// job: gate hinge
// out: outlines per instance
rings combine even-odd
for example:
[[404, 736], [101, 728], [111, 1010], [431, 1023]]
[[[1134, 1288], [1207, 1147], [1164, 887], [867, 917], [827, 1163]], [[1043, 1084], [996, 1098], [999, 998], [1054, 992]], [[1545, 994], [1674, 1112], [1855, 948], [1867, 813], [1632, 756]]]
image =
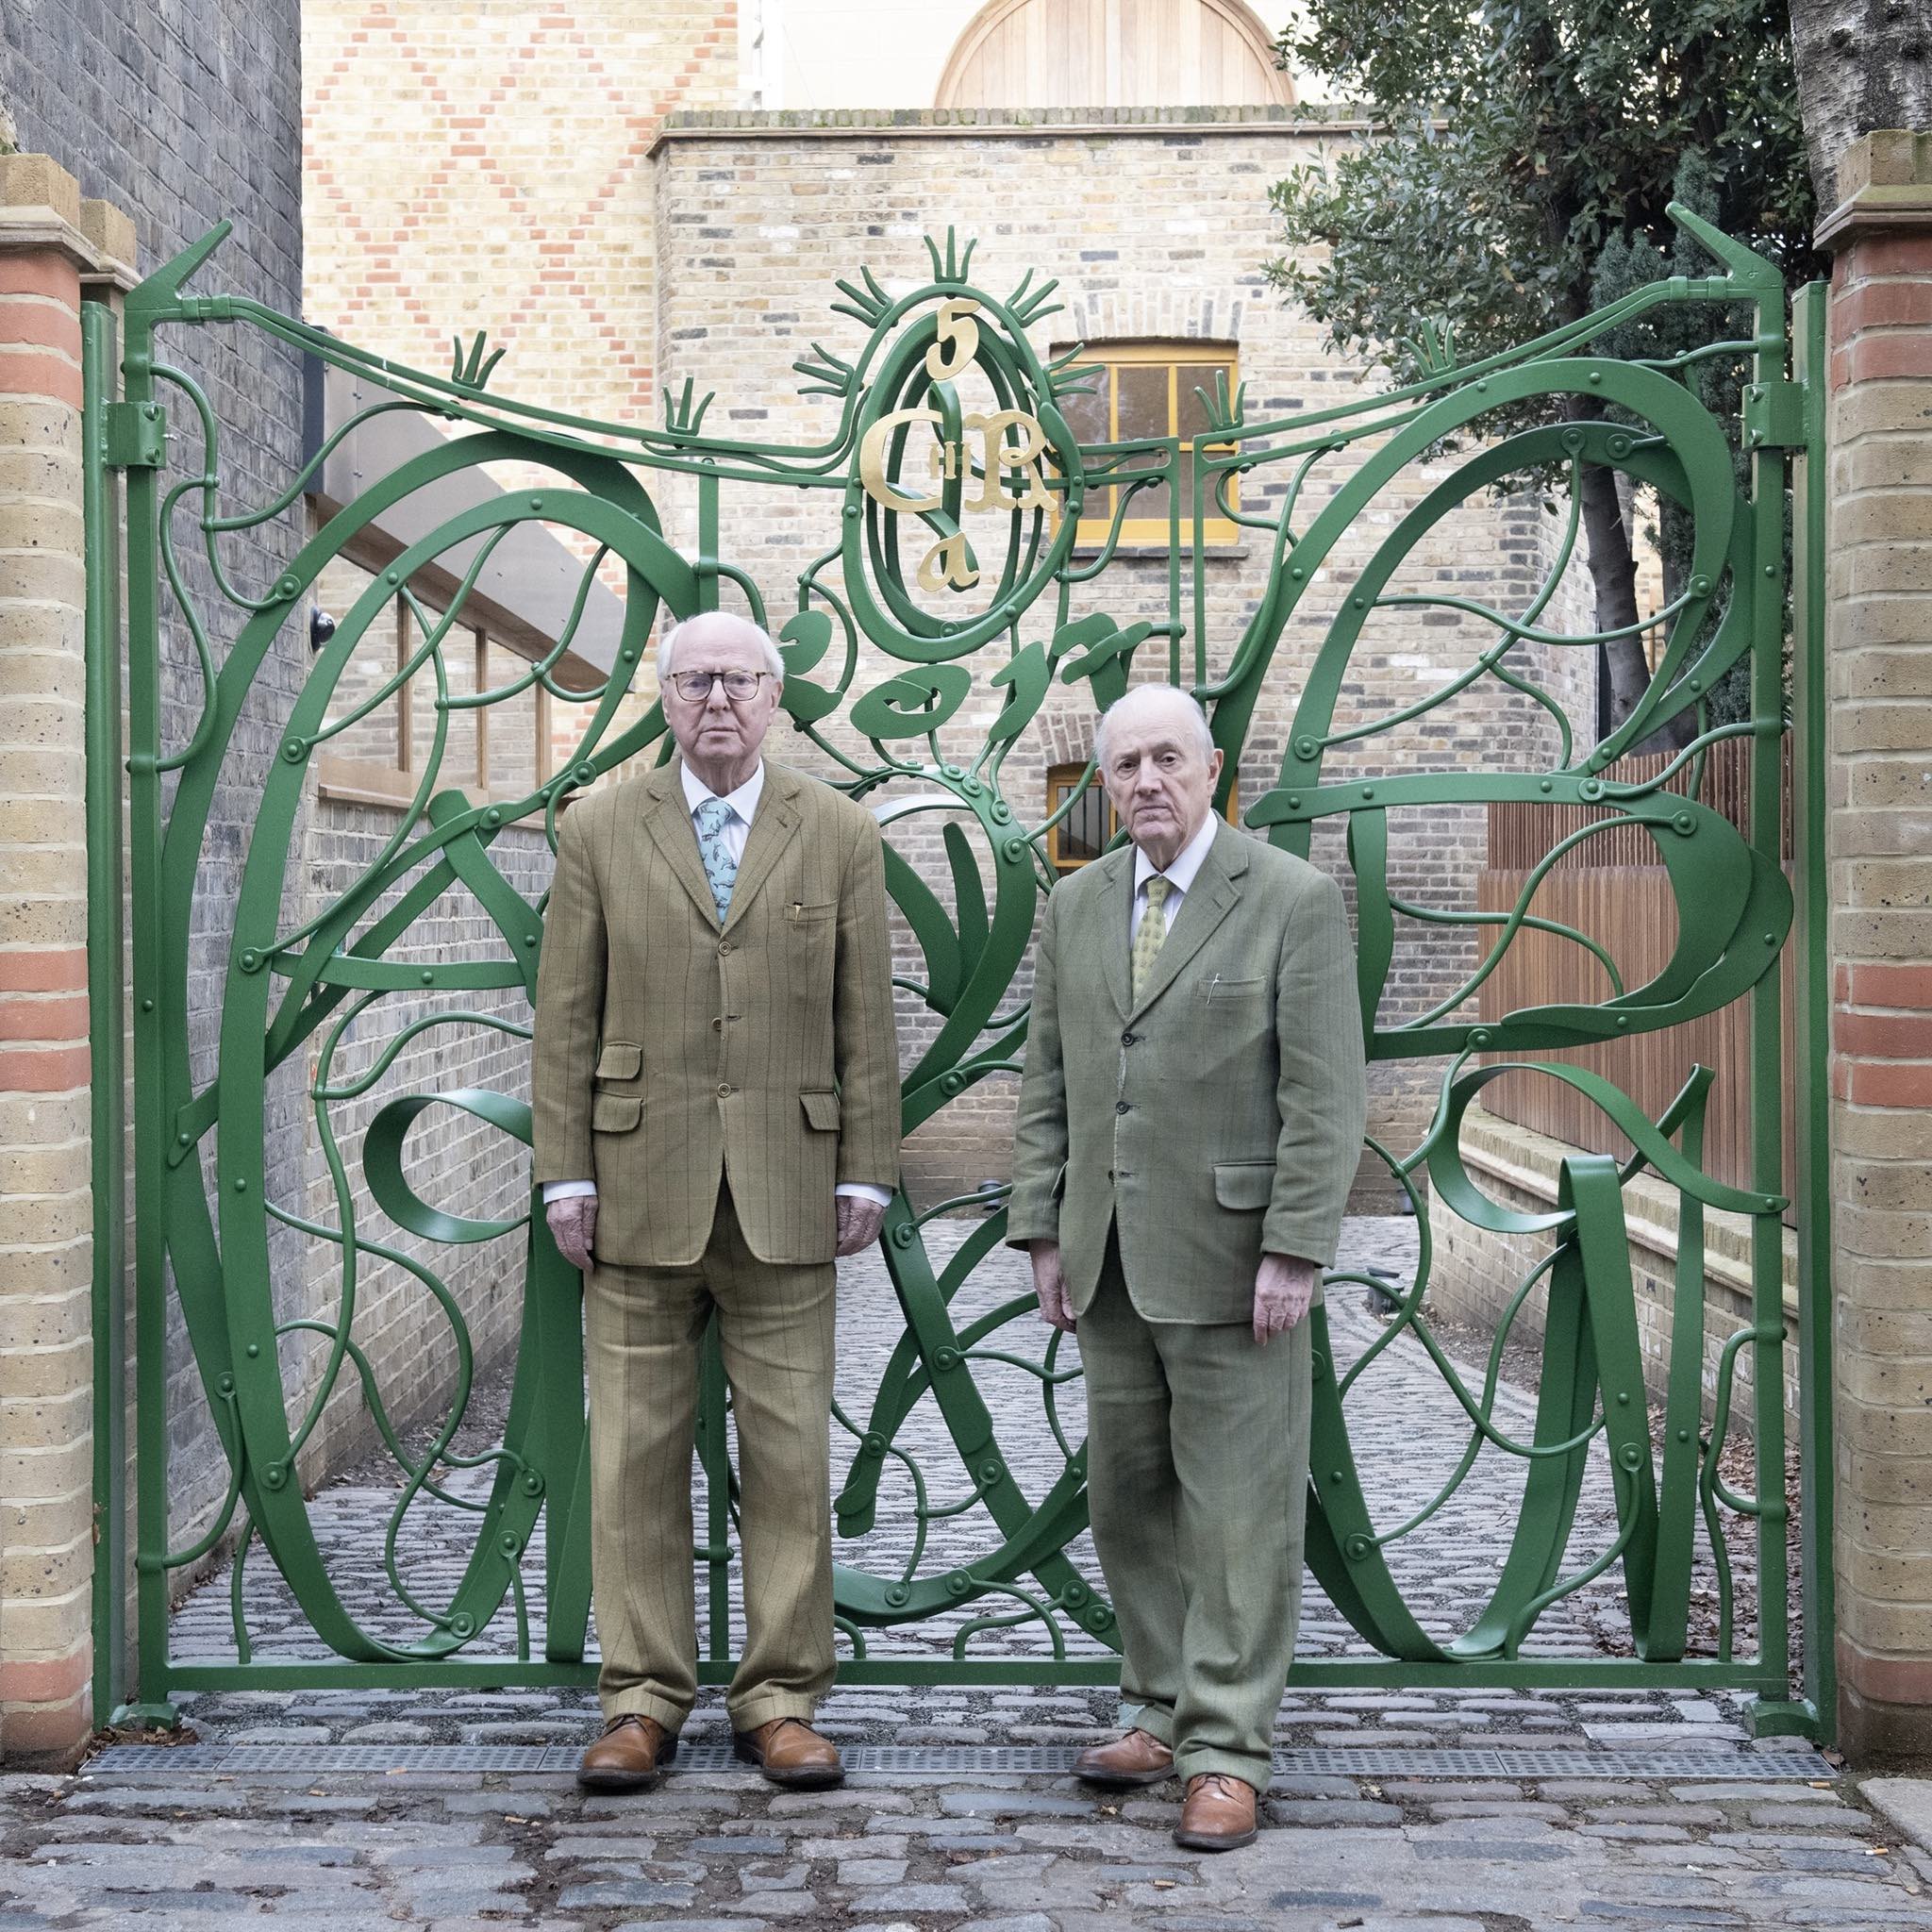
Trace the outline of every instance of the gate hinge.
[[105, 459], [108, 466], [118, 468], [159, 468], [164, 461], [167, 428], [165, 409], [158, 403], [113, 402], [107, 405], [105, 412], [106, 443]]
[[1805, 387], [1790, 380], [1777, 380], [1748, 385], [1743, 389], [1741, 415], [1745, 448], [1782, 447], [1803, 447], [1807, 441]]

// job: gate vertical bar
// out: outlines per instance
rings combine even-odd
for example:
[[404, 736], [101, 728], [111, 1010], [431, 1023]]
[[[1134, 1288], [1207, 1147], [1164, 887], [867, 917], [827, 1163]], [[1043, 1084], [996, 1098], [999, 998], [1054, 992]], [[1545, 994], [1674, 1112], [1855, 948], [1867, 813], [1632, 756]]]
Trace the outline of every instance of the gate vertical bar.
[[1795, 876], [1797, 1065], [1793, 1069], [1798, 1258], [1804, 1690], [1824, 1742], [1835, 1740], [1837, 1709], [1834, 1518], [1830, 1149], [1828, 1137], [1830, 972], [1824, 811], [1826, 695], [1824, 654], [1828, 458], [1826, 440], [1828, 283], [1817, 282], [1798, 291], [1793, 307], [1794, 374], [1805, 386], [1805, 438], [1793, 477], [1793, 857]]
[[[1753, 1387], [1757, 1480], [1759, 1663], [1786, 1683], [1789, 1672], [1789, 1615], [1783, 1346], [1783, 1240], [1781, 1216], [1759, 1212], [1752, 1220]], [[1784, 541], [1788, 450], [1767, 439], [1750, 450], [1753, 578], [1750, 590], [1752, 624], [1750, 841], [1770, 866], [1782, 864]], [[1753, 1187], [1766, 1200], [1780, 1195], [1783, 1188], [1781, 974], [1774, 968], [1759, 976], [1751, 991], [1751, 1128]], [[1754, 381], [1768, 391], [1783, 384], [1787, 376], [1786, 306], [1783, 280], [1773, 271], [1756, 282]], [[1768, 1701], [1757, 1699], [1760, 1733], [1803, 1728], [1802, 1718], [1784, 1698]]]
[[[125, 485], [131, 921], [135, 1082], [135, 1236], [137, 1678], [134, 1702], [120, 1713], [125, 1720], [173, 1726], [177, 1715], [166, 1701], [169, 1603], [165, 1558], [168, 1529], [167, 1292], [162, 1161], [167, 1131], [160, 1012], [160, 884], [162, 843], [159, 759], [159, 639], [157, 542], [158, 472], [139, 464], [128, 469]], [[151, 320], [136, 291], [125, 315], [124, 396], [130, 408], [156, 409]]]
[[110, 308], [92, 301], [82, 306], [84, 515], [86, 574], [85, 691], [89, 1041], [91, 1057], [92, 1420], [94, 1555], [92, 1577], [92, 1707], [97, 1724], [125, 1701], [126, 1560], [125, 1543], [125, 1014], [122, 833], [122, 728], [119, 494], [108, 458], [107, 410], [113, 394], [117, 327]]

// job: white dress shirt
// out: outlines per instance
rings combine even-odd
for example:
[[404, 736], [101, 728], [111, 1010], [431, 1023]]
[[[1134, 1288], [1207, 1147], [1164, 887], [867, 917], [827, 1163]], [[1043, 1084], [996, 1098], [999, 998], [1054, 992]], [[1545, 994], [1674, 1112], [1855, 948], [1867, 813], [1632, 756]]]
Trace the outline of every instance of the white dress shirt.
[[[741, 864], [751, 826], [765, 780], [765, 769], [760, 759], [750, 777], [728, 794], [717, 794], [694, 774], [688, 761], [680, 766], [681, 784], [693, 823], [694, 837], [696, 812], [707, 803], [720, 796], [730, 810], [720, 834], [735, 867]], [[588, 1179], [546, 1182], [542, 1197], [546, 1206], [555, 1200], [595, 1194], [595, 1184]], [[847, 1183], [836, 1186], [835, 1194], [856, 1196], [884, 1207], [890, 1205], [890, 1191], [870, 1184]]]
[[[1180, 904], [1193, 881], [1216, 836], [1217, 815], [1210, 809], [1200, 827], [1163, 873], [1171, 887], [1163, 908], [1168, 929], [1172, 929]], [[1135, 887], [1130, 914], [1130, 945], [1137, 935], [1148, 904], [1146, 882], [1160, 872], [1143, 850], [1136, 848]]]

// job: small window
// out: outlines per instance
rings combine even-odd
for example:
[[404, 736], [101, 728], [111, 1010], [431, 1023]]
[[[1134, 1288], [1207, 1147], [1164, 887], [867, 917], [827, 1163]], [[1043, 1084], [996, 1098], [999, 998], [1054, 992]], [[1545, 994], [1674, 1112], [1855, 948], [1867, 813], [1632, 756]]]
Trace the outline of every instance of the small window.
[[[1072, 872], [1102, 856], [1120, 830], [1119, 821], [1097, 774], [1065, 816], [1048, 834], [1048, 862], [1057, 875]], [[1046, 782], [1046, 813], [1052, 817], [1079, 787], [1087, 765], [1070, 762], [1050, 768]], [[1239, 824], [1239, 784], [1231, 787], [1225, 815], [1230, 824]]]
[[[1061, 406], [1067, 422], [1083, 447], [1169, 436], [1186, 440], [1207, 429], [1218, 378], [1230, 403], [1239, 386], [1238, 358], [1233, 346], [1189, 341], [1090, 343], [1080, 351], [1080, 363], [1099, 368], [1087, 393], [1064, 396]], [[1168, 546], [1170, 540], [1170, 487], [1164, 480], [1131, 490], [1120, 535], [1123, 544]], [[1081, 545], [1099, 544], [1107, 540], [1124, 491], [1118, 486], [1105, 486], [1088, 491], [1077, 534]], [[1239, 526], [1217, 510], [1218, 472], [1204, 482], [1204, 544], [1229, 545], [1239, 541]], [[1193, 453], [1183, 445], [1177, 462], [1178, 541], [1184, 545], [1193, 544]], [[1226, 508], [1239, 508], [1239, 478], [1228, 475], [1224, 492]], [[1206, 445], [1216, 454], [1233, 451], [1233, 443]]]

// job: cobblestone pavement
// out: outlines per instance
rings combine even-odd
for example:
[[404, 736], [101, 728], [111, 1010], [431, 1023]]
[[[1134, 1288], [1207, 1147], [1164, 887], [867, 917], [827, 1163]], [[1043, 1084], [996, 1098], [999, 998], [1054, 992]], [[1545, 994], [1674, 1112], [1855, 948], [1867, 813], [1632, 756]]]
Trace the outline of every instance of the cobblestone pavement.
[[[320, 1932], [405, 1924], [475, 1932], [508, 1924], [594, 1932], [1094, 1932], [1124, 1925], [1164, 1931], [1538, 1932], [1553, 1926], [1676, 1928], [1932, 1926], [1932, 1860], [1841, 1781], [1758, 1780], [1740, 1706], [1725, 1695], [1479, 1690], [1309, 1692], [1291, 1688], [1277, 1723], [1282, 1747], [1405, 1753], [1408, 1770], [1277, 1777], [1257, 1844], [1216, 1858], [1173, 1846], [1177, 1787], [1102, 1800], [1062, 1774], [861, 1772], [840, 1793], [777, 1794], [747, 1772], [683, 1771], [650, 1795], [591, 1799], [559, 1775], [449, 1771], [261, 1773], [98, 1763], [73, 1780], [0, 1776], [0, 1932], [129, 1924], [191, 1929], [266, 1919]], [[577, 1744], [594, 1723], [588, 1692], [245, 1691], [181, 1700], [202, 1741], [241, 1746]], [[1077, 1745], [1111, 1734], [1112, 1694], [1098, 1690], [852, 1687], [833, 1693], [821, 1719], [841, 1742], [914, 1746]], [[1421, 1348], [1404, 1341], [1363, 1377], [1348, 1409], [1378, 1523], [1394, 1524], [1430, 1496], [1460, 1455], [1467, 1426]], [[1513, 1517], [1521, 1466], [1486, 1453], [1461, 1491], [1392, 1557], [1404, 1589], [1434, 1631], [1461, 1628], [1486, 1595]], [[315, 1514], [346, 1602], [368, 1627], [413, 1635], [381, 1572], [381, 1527], [396, 1487], [372, 1469], [319, 1498]], [[882, 1279], [859, 1269], [842, 1297], [841, 1393], [860, 1413], [898, 1329]], [[1041, 1419], [1037, 1376], [987, 1376], [1006, 1454], [1032, 1495], [1058, 1474], [1060, 1455]], [[1538, 1626], [1533, 1652], [1602, 1656], [1623, 1642], [1614, 1572]], [[1625, 1753], [1624, 1776], [1459, 1776], [1448, 1754], [1461, 1748]], [[405, 1576], [432, 1601], [459, 1573], [474, 1520], [425, 1510], [403, 1537]], [[257, 1656], [314, 1654], [286, 1591], [258, 1553], [245, 1576]], [[227, 1574], [219, 1574], [181, 1608], [175, 1653], [215, 1657], [229, 1645]], [[1352, 1223], [1346, 1266], [1413, 1267], [1412, 1224]], [[897, 1569], [912, 1528], [908, 1494], [882, 1492], [879, 1526], [844, 1559]], [[1379, 1332], [1357, 1290], [1341, 1289], [1330, 1307], [1339, 1365], [1354, 1360]], [[1331, 1607], [1311, 1594], [1304, 1652], [1342, 1657], [1363, 1649]], [[1570, 1561], [1600, 1547], [1610, 1514], [1602, 1469], [1587, 1484]], [[908, 1438], [943, 1495], [958, 1463], [929, 1412]], [[976, 1548], [970, 1524], [941, 1520], [921, 1573]], [[723, 1703], [708, 1691], [684, 1734], [692, 1744], [724, 1740]], [[989, 1307], [1024, 1283], [999, 1260], [964, 1292]], [[1499, 1426], [1527, 1434], [1532, 1396], [1504, 1386], [1493, 1411]], [[1639, 1774], [1636, 1753], [1695, 1753], [1696, 1774]], [[1040, 1651], [1040, 1626], [1025, 1624], [973, 1647]], [[926, 1628], [874, 1641], [874, 1654], [952, 1641]], [[1062, 1425], [1079, 1441], [1078, 1385], [1071, 1386]]]

